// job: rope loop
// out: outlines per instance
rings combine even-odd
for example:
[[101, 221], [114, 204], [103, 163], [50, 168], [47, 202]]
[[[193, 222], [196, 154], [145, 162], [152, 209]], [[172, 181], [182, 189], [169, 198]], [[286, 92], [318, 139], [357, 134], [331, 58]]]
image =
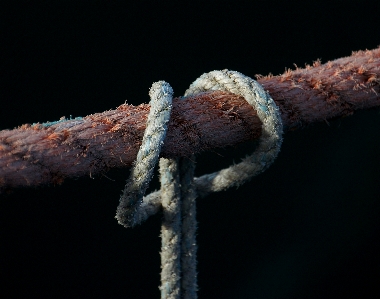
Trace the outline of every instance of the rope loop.
[[243, 159], [243, 161], [230, 167], [195, 179], [195, 183], [198, 195], [203, 197], [212, 192], [217, 192], [222, 191], [234, 186], [239, 186], [265, 170], [273, 163], [280, 150], [282, 142], [283, 125], [278, 107], [270, 96], [258, 82], [236, 71], [225, 70], [219, 71], [214, 71], [204, 74], [194, 81], [185, 93], [185, 96], [193, 95], [210, 90], [220, 90], [227, 91], [242, 96], [257, 112], [258, 116], [262, 122], [262, 134], [257, 148], [253, 154]]
[[146, 128], [141, 145], [129, 177], [126, 184], [117, 209], [116, 218], [120, 224], [127, 228], [132, 227], [144, 220], [145, 210], [149, 211], [149, 207], [142, 210], [143, 196], [153, 175], [154, 168], [157, 163], [159, 156], [166, 134], [172, 106], [172, 102], [173, 90], [168, 82], [160, 81], [153, 84], [149, 92], [151, 108], [148, 117]]

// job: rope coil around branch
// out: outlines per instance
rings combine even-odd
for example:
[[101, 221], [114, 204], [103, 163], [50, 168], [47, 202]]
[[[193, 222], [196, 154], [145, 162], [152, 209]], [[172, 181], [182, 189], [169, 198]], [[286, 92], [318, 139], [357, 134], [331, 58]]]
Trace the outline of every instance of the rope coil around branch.
[[248, 103], [256, 110], [258, 116], [262, 122], [262, 134], [257, 148], [253, 154], [247, 157], [241, 162], [228, 168], [210, 174], [204, 175], [199, 178], [195, 178], [196, 189], [199, 196], [203, 197], [212, 192], [217, 192], [222, 191], [234, 186], [239, 186], [265, 170], [273, 163], [281, 148], [283, 127], [279, 110], [275, 103], [268, 93], [263, 89], [261, 85], [254, 80], [238, 72], [234, 71], [222, 70], [224, 71], [214, 71], [202, 75], [195, 81], [185, 93], [185, 96], [192, 95], [205, 91], [212, 90], [217, 90], [228, 91], [243, 96]]
[[278, 108], [268, 93], [254, 80], [238, 72], [223, 70], [204, 74], [191, 84], [184, 96], [194, 95], [209, 90], [217, 90], [228, 91], [243, 96], [256, 111], [258, 116], [262, 122], [262, 134], [257, 148], [253, 154], [245, 158], [239, 163], [217, 172], [194, 178], [195, 157], [176, 159], [160, 159], [160, 174], [161, 190], [152, 193], [144, 198], [144, 194], [153, 175], [153, 170], [158, 161], [160, 150], [167, 132], [167, 126], [170, 116], [173, 91], [169, 84], [163, 81], [155, 82], [149, 92], [151, 100], [151, 109], [148, 116], [147, 125], [141, 146], [122, 195], [117, 210], [116, 218], [120, 224], [126, 227], [132, 227], [140, 223], [156, 212], [162, 207], [164, 218], [161, 230], [162, 243], [161, 258], [161, 298], [178, 298], [192, 299], [196, 298], [197, 285], [196, 278], [196, 216], [195, 200], [197, 196], [203, 197], [210, 193], [225, 190], [233, 186], [238, 186], [265, 170], [271, 165], [279, 153], [282, 141], [283, 126]]
[[132, 227], [141, 222], [141, 209], [139, 210], [143, 200], [143, 196], [153, 175], [154, 168], [158, 161], [159, 155], [167, 130], [167, 125], [169, 121], [172, 107], [172, 102], [173, 90], [169, 84], [163, 81], [160, 81], [153, 84], [149, 92], [151, 108], [148, 117], [146, 129], [144, 133], [143, 140], [131, 171], [130, 177], [127, 182], [118, 206], [117, 211], [116, 218], [120, 224], [126, 227]]

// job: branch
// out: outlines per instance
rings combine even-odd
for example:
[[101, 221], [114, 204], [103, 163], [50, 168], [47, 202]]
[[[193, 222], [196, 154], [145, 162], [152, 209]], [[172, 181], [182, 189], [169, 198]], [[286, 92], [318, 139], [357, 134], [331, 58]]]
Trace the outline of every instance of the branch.
[[[0, 191], [26, 186], [35, 186], [48, 183], [59, 184], [66, 178], [103, 173], [114, 167], [130, 167], [135, 158], [141, 143], [150, 106], [146, 104], [135, 106], [124, 104], [116, 109], [90, 115], [86, 117], [34, 125], [26, 124], [12, 130], [0, 130]], [[303, 69], [289, 70], [278, 76], [265, 76], [257, 75], [258, 82], [267, 90], [279, 107], [285, 129], [296, 129], [311, 123], [349, 115], [356, 110], [380, 106], [380, 46], [378, 49], [354, 52], [351, 56], [335, 60], [322, 65], [319, 60]], [[189, 156], [194, 153], [233, 145], [258, 138], [261, 133], [261, 123], [252, 107], [241, 97], [227, 92], [213, 91], [186, 98], [177, 98], [173, 100], [173, 108], [166, 139], [162, 151], [162, 157], [172, 157]]]

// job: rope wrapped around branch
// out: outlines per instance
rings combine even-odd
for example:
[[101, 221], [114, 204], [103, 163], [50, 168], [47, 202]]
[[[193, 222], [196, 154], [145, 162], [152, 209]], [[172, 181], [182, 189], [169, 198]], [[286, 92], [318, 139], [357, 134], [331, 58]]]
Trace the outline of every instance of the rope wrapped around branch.
[[[167, 126], [170, 115], [173, 90], [168, 83], [161, 81], [154, 83], [150, 89], [151, 105], [146, 128], [140, 149], [125, 188], [121, 197], [116, 216], [119, 223], [126, 227], [132, 227], [145, 220], [162, 206], [164, 218], [161, 230], [162, 243], [161, 258], [162, 265], [161, 280], [161, 298], [180, 298], [182, 293], [183, 298], [196, 298], [197, 285], [196, 280], [196, 217], [195, 200], [197, 196], [203, 197], [212, 192], [218, 192], [234, 186], [239, 186], [270, 166], [279, 153], [282, 141], [283, 126], [278, 108], [268, 93], [254, 80], [240, 73], [234, 71], [222, 70], [204, 74], [191, 84], [190, 88], [186, 91], [185, 96], [195, 95], [210, 90], [217, 90], [228, 91], [241, 96], [256, 110], [258, 116], [262, 122], [262, 134], [257, 148], [253, 154], [245, 158], [242, 162], [217, 172], [205, 175], [199, 178], [193, 178], [195, 157], [176, 159], [160, 158], [160, 172], [161, 190], [145, 197], [143, 196], [153, 175], [153, 170], [158, 160], [167, 130]], [[181, 271], [182, 273], [182, 288], [181, 285]]]

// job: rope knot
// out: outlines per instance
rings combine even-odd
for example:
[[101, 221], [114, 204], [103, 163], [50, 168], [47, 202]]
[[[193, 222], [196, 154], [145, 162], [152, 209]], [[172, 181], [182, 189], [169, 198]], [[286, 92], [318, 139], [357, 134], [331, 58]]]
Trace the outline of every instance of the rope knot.
[[149, 91], [151, 109], [149, 113], [144, 137], [118, 206], [116, 217], [119, 223], [126, 227], [132, 227], [140, 223], [156, 212], [162, 207], [164, 218], [161, 230], [162, 243], [161, 260], [162, 265], [161, 280], [161, 298], [180, 298], [182, 292], [183, 298], [190, 299], [195, 299], [197, 290], [196, 275], [196, 251], [197, 247], [195, 239], [196, 227], [196, 215], [195, 200], [197, 196], [203, 197], [212, 192], [218, 192], [234, 186], [239, 186], [266, 169], [271, 165], [279, 153], [282, 141], [283, 126], [278, 108], [268, 93], [254, 80], [238, 72], [226, 70], [214, 71], [204, 74], [194, 81], [185, 93], [185, 97], [211, 90], [217, 90], [228, 91], [241, 96], [256, 110], [258, 116], [262, 122], [262, 132], [258, 146], [253, 154], [245, 158], [240, 162], [220, 171], [194, 178], [195, 157], [176, 159], [160, 159], [160, 172], [161, 190], [152, 193], [144, 198], [145, 192], [152, 177], [154, 168], [157, 163], [166, 134], [172, 106], [173, 89], [166, 81], [154, 82]]
[[[238, 163], [220, 171], [194, 178], [195, 191], [201, 198], [212, 192], [218, 192], [234, 186], [239, 186], [265, 170], [271, 165], [279, 153], [282, 142], [282, 135], [283, 127], [279, 110], [274, 101], [258, 82], [238, 72], [225, 69], [221, 71], [213, 71], [202, 75], [193, 82], [185, 93], [185, 97], [211, 90], [217, 90], [228, 91], [243, 96], [246, 100], [257, 112], [258, 116], [262, 122], [262, 134], [259, 140], [259, 144], [255, 152]], [[118, 222], [126, 227], [132, 227], [142, 222], [159, 210], [161, 206], [161, 192], [157, 190], [144, 198], [144, 194], [152, 177], [154, 168], [158, 161], [160, 151], [166, 135], [172, 104], [173, 90], [169, 83], [162, 81], [154, 82], [149, 91], [151, 109], [148, 116], [147, 124], [142, 143], [128, 181], [121, 197], [116, 216]]]

